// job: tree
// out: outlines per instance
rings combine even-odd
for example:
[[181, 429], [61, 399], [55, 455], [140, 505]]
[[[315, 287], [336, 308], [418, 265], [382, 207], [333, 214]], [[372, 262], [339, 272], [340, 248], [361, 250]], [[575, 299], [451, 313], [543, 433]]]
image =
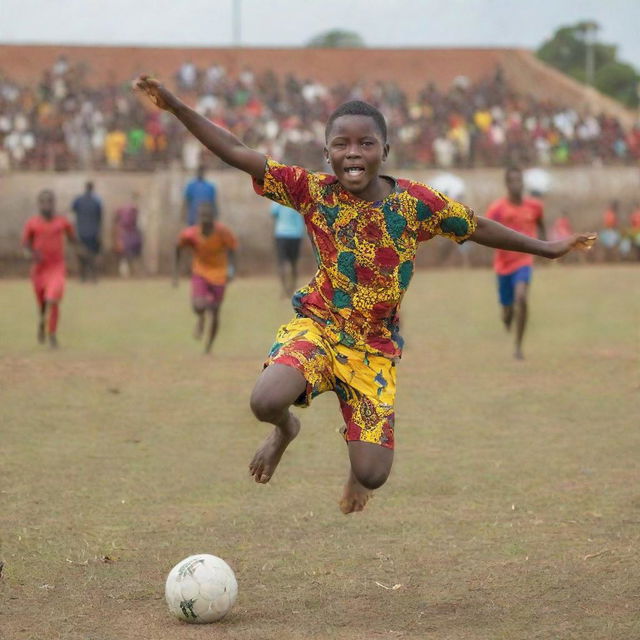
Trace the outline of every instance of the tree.
[[338, 29], [334, 29], [322, 33], [315, 36], [308, 42], [307, 47], [314, 48], [361, 48], [366, 46], [360, 35], [354, 32]]
[[[640, 75], [632, 66], [617, 60], [617, 46], [595, 42], [595, 34], [599, 28], [598, 24], [592, 21], [584, 21], [571, 26], [560, 27], [551, 38], [543, 43], [535, 53], [541, 60], [581, 82], [591, 81], [598, 90], [620, 101], [630, 107], [638, 107], [638, 97], [636, 89], [640, 81]], [[587, 78], [589, 69], [591, 78]]]

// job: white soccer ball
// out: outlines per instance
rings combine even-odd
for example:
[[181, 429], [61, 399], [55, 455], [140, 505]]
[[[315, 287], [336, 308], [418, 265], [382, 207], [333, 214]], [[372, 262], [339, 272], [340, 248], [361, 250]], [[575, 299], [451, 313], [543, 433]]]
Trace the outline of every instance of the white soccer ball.
[[233, 571], [225, 561], [213, 555], [207, 554], [197, 554], [186, 558], [174, 566], [167, 578], [165, 588], [165, 597], [171, 613], [180, 619], [190, 623], [209, 623], [222, 619], [229, 611], [235, 602], [237, 595], [237, 582]]

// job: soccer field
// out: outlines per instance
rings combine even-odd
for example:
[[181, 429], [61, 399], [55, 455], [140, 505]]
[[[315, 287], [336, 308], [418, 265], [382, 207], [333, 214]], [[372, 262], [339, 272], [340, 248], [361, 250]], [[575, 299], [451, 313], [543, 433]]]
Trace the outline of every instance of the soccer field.
[[[486, 270], [417, 272], [404, 304], [403, 329], [407, 344], [398, 378], [395, 467], [390, 478], [361, 514], [342, 515], [336, 506], [347, 471], [346, 447], [339, 436], [340, 416], [334, 394], [319, 397], [310, 409], [298, 411], [303, 427], [268, 486], [252, 483], [246, 465], [269, 428], [256, 422], [248, 408], [248, 396], [278, 326], [292, 315], [272, 279], [240, 279], [228, 289], [213, 357], [204, 357], [193, 339], [187, 282], [173, 290], [165, 280], [104, 281], [95, 286], [70, 283], [62, 308], [59, 351], [37, 346], [35, 303], [27, 280], [0, 281], [0, 562], [0, 639], [5, 640], [164, 640], [212, 638], [266, 640], [409, 638], [511, 640], [544, 638], [629, 640], [640, 637], [640, 412], [638, 267], [549, 266], [535, 271], [524, 363], [512, 359], [512, 341], [501, 326], [492, 273]], [[235, 570], [239, 585], [238, 603], [223, 622], [201, 628], [171, 619], [164, 601], [164, 581], [170, 568], [183, 557], [201, 551], [223, 557]]]

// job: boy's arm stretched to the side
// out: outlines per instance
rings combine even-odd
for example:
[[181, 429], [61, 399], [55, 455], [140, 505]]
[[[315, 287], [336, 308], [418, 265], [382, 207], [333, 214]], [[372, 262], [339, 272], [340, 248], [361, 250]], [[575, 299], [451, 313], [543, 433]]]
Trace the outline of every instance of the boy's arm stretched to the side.
[[258, 180], [262, 180], [264, 176], [266, 161], [265, 155], [248, 147], [230, 132], [214, 124], [179, 100], [175, 95], [155, 79], [143, 74], [135, 82], [135, 87], [145, 93], [148, 98], [158, 107], [171, 113], [178, 118], [187, 129], [205, 146], [223, 161], [232, 166], [246, 172]]
[[565, 239], [554, 241], [548, 241], [528, 236], [513, 230], [499, 223], [481, 216], [476, 216], [477, 227], [469, 239], [479, 244], [493, 248], [533, 254], [548, 258], [559, 258], [572, 250], [579, 249], [586, 250], [591, 249], [597, 238], [597, 233], [576, 233]]

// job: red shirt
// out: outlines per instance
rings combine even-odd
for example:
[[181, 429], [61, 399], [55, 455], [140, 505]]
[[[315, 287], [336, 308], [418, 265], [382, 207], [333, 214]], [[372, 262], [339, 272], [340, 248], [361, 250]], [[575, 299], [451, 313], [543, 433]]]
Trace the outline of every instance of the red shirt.
[[616, 229], [618, 226], [618, 222], [617, 215], [612, 209], [608, 209], [604, 214], [603, 218], [604, 224], [604, 228], [609, 229]]
[[65, 262], [64, 255], [64, 243], [65, 235], [74, 236], [73, 227], [67, 218], [56, 214], [49, 220], [40, 215], [29, 218], [23, 230], [22, 244], [36, 252], [39, 258], [35, 266], [37, 270], [43, 270], [52, 267], [63, 267]]
[[[514, 204], [505, 197], [492, 203], [486, 213], [486, 217], [517, 231], [531, 237], [538, 237], [538, 224], [543, 218], [543, 206], [541, 202], [533, 198], [524, 198], [521, 204]], [[498, 275], [507, 275], [512, 273], [524, 266], [531, 266], [533, 262], [533, 256], [529, 254], [497, 249], [494, 255], [494, 269]]]
[[631, 214], [630, 219], [631, 228], [634, 230], [640, 230], [640, 209], [637, 209]]

